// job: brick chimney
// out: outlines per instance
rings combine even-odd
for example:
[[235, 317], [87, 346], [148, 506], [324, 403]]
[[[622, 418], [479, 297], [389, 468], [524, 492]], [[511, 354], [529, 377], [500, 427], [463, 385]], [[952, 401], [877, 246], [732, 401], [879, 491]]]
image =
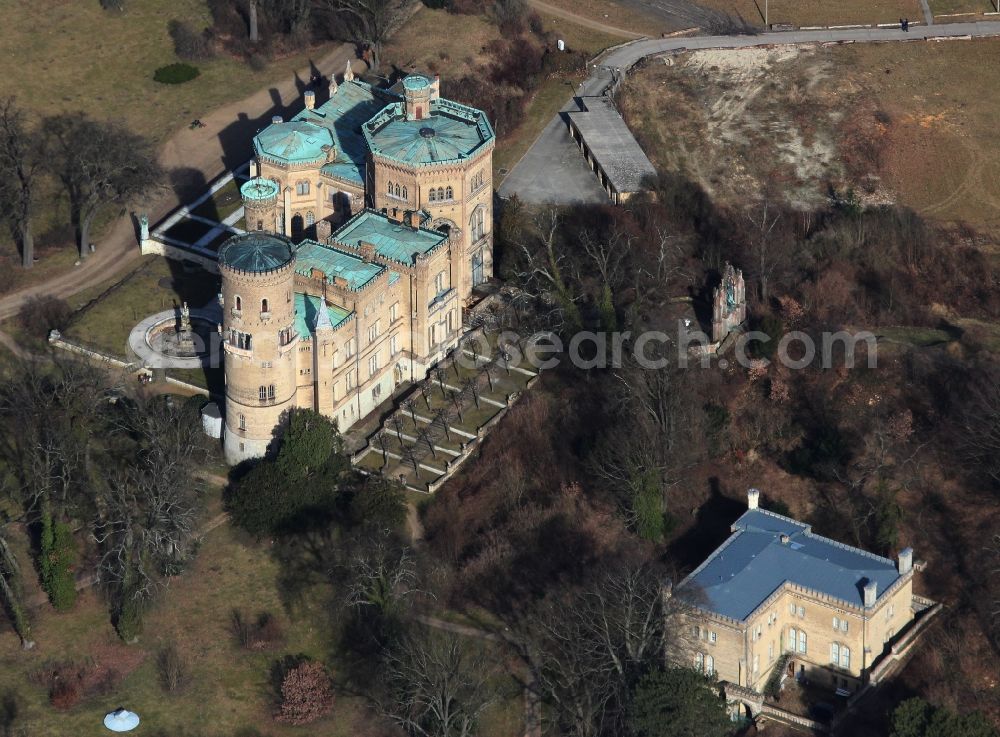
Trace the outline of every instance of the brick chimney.
[[912, 547], [908, 547], [898, 553], [898, 571], [901, 576], [911, 571], [913, 562], [913, 551]]
[[307, 90], [304, 94], [304, 105], [307, 110], [312, 110], [315, 108], [315, 104], [316, 96], [314, 90]]
[[748, 505], [748, 509], [751, 510], [758, 509], [760, 492], [757, 488], [750, 488], [747, 493]]
[[874, 607], [877, 597], [877, 583], [873, 581], [868, 581], [865, 585], [863, 590], [864, 594], [864, 607], [869, 608]]

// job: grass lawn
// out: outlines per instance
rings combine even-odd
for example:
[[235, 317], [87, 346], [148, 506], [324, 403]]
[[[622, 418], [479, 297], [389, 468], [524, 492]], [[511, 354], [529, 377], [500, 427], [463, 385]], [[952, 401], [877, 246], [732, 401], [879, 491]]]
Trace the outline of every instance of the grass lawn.
[[76, 339], [119, 356], [125, 356], [128, 335], [137, 322], [150, 315], [187, 301], [192, 308], [202, 307], [219, 292], [218, 277], [200, 269], [185, 271], [180, 262], [156, 256], [146, 256], [132, 273], [74, 298], [70, 305], [78, 309], [65, 333], [69, 339]]
[[994, 0], [929, 0], [929, 7], [934, 15], [957, 13], [973, 13], [996, 12], [997, 10]]
[[266, 70], [255, 72], [244, 62], [224, 57], [196, 64], [202, 72], [196, 80], [179, 85], [163, 85], [152, 80], [154, 69], [177, 61], [167, 27], [171, 19], [185, 19], [198, 28], [207, 26], [210, 20], [205, 0], [145, 0], [127, 3], [124, 13], [105, 12], [98, 2], [66, 2], [62, 0], [39, 0], [31, 5], [31, 12], [6, 12], [0, 38], [0, 76], [5, 82], [4, 94], [16, 94], [20, 104], [38, 115], [81, 111], [98, 118], [121, 117], [130, 127], [160, 142], [178, 127], [220, 105], [245, 97], [279, 76], [304, 66], [315, 51], [274, 61]]
[[[85, 594], [72, 613], [58, 616], [45, 606], [36, 612], [33, 631], [38, 644], [35, 650], [23, 653], [10, 633], [0, 635], [0, 691], [16, 694], [20, 704], [19, 722], [30, 734], [65, 737], [97, 733], [103, 714], [122, 704], [142, 715], [141, 734], [187, 735], [194, 725], [204, 735], [227, 737], [252, 728], [274, 737], [303, 734], [302, 728], [282, 726], [272, 721], [273, 698], [269, 680], [270, 667], [281, 655], [302, 653], [327, 663], [337, 677], [335, 610], [331, 605], [332, 589], [324, 584], [311, 587], [291, 610], [284, 605], [280, 591], [281, 568], [265, 545], [249, 545], [226, 524], [207, 534], [192, 569], [172, 581], [149, 616], [139, 644], [127, 647], [119, 643], [109, 623], [105, 603], [92, 591]], [[66, 712], [55, 712], [48, 704], [45, 689], [30, 683], [28, 675], [47, 661], [122, 654], [142, 663], [104, 697], [91, 699]], [[231, 611], [238, 608], [251, 617], [265, 610], [278, 618], [285, 635], [285, 644], [271, 652], [248, 652], [239, 648], [230, 632]], [[376, 727], [359, 697], [339, 692], [332, 715], [310, 728], [309, 734], [337, 735], [376, 735]], [[183, 692], [166, 696], [159, 686], [155, 661], [158, 650], [167, 642], [174, 642], [189, 664], [192, 682]]]
[[[884, 23], [892, 23], [903, 17], [923, 21], [919, 0], [844, 0], [834, 3], [823, 0], [768, 0], [768, 23], [789, 23], [797, 26]], [[701, 0], [702, 5], [741, 17], [751, 24], [760, 26], [764, 25], [765, 0]]]
[[499, 29], [482, 16], [455, 14], [422, 6], [401, 29], [397, 31], [386, 45], [383, 54], [383, 61], [389, 70], [393, 67], [409, 71], [420, 71], [432, 73], [441, 73], [444, 78], [456, 79], [470, 72], [482, 62], [485, 47], [489, 42], [500, 38]]
[[239, 189], [242, 181], [234, 179], [219, 189], [207, 200], [191, 211], [194, 214], [215, 221], [220, 222], [240, 208], [243, 204]]
[[873, 330], [880, 338], [894, 342], [903, 343], [919, 347], [926, 347], [951, 342], [955, 337], [947, 331], [940, 329], [901, 326], [880, 328]]
[[[669, 31], [679, 30], [678, 26], [667, 23], [660, 17], [645, 13], [633, 7], [627, 7], [614, 0], [543, 0], [547, 4], [599, 23], [653, 37]], [[548, 18], [541, 9], [539, 12], [544, 18]]]

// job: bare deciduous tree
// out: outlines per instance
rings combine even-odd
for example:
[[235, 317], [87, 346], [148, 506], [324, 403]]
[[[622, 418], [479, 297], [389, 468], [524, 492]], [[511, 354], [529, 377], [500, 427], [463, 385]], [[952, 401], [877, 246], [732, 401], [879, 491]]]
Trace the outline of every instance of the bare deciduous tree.
[[753, 262], [753, 272], [758, 284], [760, 302], [766, 302], [769, 296], [770, 278], [785, 258], [785, 252], [780, 246], [780, 242], [773, 237], [773, 232], [781, 217], [781, 212], [771, 205], [769, 199], [765, 198], [758, 206], [746, 208], [745, 215], [752, 226], [749, 247]]
[[30, 626], [23, 599], [22, 581], [20, 567], [14, 554], [7, 542], [4, 529], [0, 526], [0, 607], [5, 610], [11, 621], [14, 630], [19, 637], [24, 649], [30, 649], [34, 644], [30, 639]]
[[651, 566], [623, 563], [612, 568], [589, 588], [568, 597], [551, 599], [513, 625], [515, 642], [529, 666], [539, 694], [554, 707], [562, 727], [578, 737], [593, 737], [608, 730], [615, 734], [624, 732], [622, 721], [629, 687], [637, 675], [660, 663], [666, 650], [671, 647], [674, 617], [686, 606], [681, 600], [663, 597], [662, 577]]
[[380, 65], [383, 44], [391, 31], [403, 20], [407, 3], [403, 0], [320, 0], [320, 5], [329, 15], [331, 24], [345, 24], [356, 39], [369, 47], [371, 55], [370, 67], [373, 72], [377, 71]]
[[43, 159], [35, 136], [25, 128], [22, 111], [16, 106], [13, 96], [0, 101], [0, 211], [4, 212], [20, 243], [22, 254], [22, 267], [26, 269], [32, 268], [34, 259], [34, 244], [31, 220], [34, 209], [37, 180], [42, 168]]
[[385, 691], [377, 700], [379, 710], [412, 737], [472, 737], [484, 711], [497, 698], [490, 684], [490, 677], [495, 668], [482, 651], [450, 633], [442, 634], [426, 632], [406, 637], [388, 656], [384, 675]]
[[163, 173], [151, 144], [147, 139], [114, 122], [100, 122], [78, 114], [65, 114], [47, 118], [42, 127], [47, 162], [53, 175], [61, 181], [69, 197], [72, 224], [76, 228], [80, 258], [85, 259], [89, 249], [91, 227], [97, 215], [109, 205], [124, 206], [152, 193], [162, 185]]
[[415, 562], [408, 548], [394, 545], [389, 534], [383, 531], [373, 543], [361, 546], [351, 555], [346, 564], [349, 581], [345, 597], [345, 605], [358, 609], [373, 609], [381, 616], [390, 617], [399, 615], [405, 605], [417, 592], [417, 572]]

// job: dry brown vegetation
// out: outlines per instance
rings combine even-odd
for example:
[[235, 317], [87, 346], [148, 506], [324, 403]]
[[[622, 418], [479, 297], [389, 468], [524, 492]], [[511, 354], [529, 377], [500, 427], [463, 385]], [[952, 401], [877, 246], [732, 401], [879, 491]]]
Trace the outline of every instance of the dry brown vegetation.
[[980, 63], [999, 47], [993, 39], [950, 44], [858, 44], [849, 47], [695, 52], [674, 57], [672, 67], [654, 59], [629, 79], [622, 100], [623, 111], [646, 150], [661, 168], [683, 172], [721, 201], [737, 201], [763, 193], [766, 184], [782, 190], [789, 201], [807, 207], [824, 201], [831, 188], [841, 192], [851, 187], [866, 203], [897, 202], [935, 220], [966, 223], [992, 236], [1000, 223], [1000, 190], [994, 173], [998, 165], [994, 122], [998, 112], [996, 100], [981, 90], [1000, 80], [1000, 70]]

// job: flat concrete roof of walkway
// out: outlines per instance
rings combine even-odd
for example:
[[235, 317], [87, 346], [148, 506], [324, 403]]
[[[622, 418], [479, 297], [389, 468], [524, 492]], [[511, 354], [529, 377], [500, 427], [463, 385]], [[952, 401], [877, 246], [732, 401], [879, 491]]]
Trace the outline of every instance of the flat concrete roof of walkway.
[[631, 193], [641, 191], [644, 178], [656, 175], [656, 170], [609, 99], [605, 96], [580, 98], [580, 103], [585, 109], [581, 111], [572, 111], [567, 113], [572, 126], [578, 131], [590, 153], [617, 193]]

